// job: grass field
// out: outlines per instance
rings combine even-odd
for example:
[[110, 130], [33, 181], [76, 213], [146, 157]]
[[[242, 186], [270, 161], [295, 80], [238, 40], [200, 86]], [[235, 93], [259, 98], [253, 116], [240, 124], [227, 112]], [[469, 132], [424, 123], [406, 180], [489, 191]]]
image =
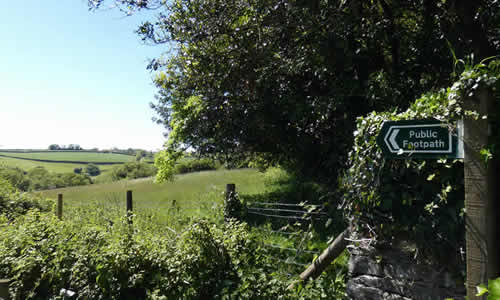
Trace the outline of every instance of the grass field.
[[[10, 167], [17, 167], [22, 169], [26, 171], [37, 166], [41, 166], [45, 168], [49, 171], [59, 173], [72, 173], [75, 168], [84, 168], [85, 164], [58, 163], [43, 162], [26, 160], [13, 158], [9, 157], [0, 157], [0, 165], [4, 165]], [[105, 172], [110, 169], [114, 167], [113, 165], [99, 165], [101, 172]]]
[[120, 163], [127, 162], [135, 160], [135, 156], [113, 153], [87, 152], [82, 152], [74, 151], [76, 152], [53, 151], [29, 152], [25, 153], [17, 152], [4, 152], [0, 151], [0, 155], [7, 156], [15, 158], [36, 159], [42, 160], [63, 161], [77, 161], [99, 163], [105, 162], [106, 163], [112, 162], [116, 163]]
[[238, 170], [223, 170], [192, 173], [176, 176], [176, 181], [157, 184], [150, 178], [74, 187], [43, 191], [39, 192], [42, 196], [55, 199], [59, 193], [63, 194], [65, 209], [71, 210], [73, 208], [84, 207], [90, 205], [95, 205], [125, 208], [127, 190], [133, 190], [134, 210], [141, 211], [153, 211], [157, 212], [168, 211], [172, 206], [172, 201], [176, 200], [177, 205], [182, 208], [186, 208], [196, 211], [200, 211], [204, 204], [222, 203], [226, 184], [235, 183], [237, 191], [246, 194], [254, 194], [262, 192], [265, 188], [263, 177], [257, 170], [249, 169], [240, 169]]

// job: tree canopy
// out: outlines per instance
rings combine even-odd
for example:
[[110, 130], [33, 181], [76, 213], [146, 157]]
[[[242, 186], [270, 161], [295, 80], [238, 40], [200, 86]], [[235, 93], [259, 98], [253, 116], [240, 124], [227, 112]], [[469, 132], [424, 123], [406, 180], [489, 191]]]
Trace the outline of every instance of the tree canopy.
[[[338, 170], [344, 166], [347, 151], [352, 144], [352, 133], [356, 117], [373, 110], [380, 111], [390, 109], [403, 110], [422, 93], [449, 85], [457, 71], [456, 58], [472, 54], [476, 61], [497, 54], [500, 47], [500, 2], [492, 0], [385, 0], [363, 1], [327, 0], [189, 0], [159, 1], [137, 0], [115, 0], [116, 5], [128, 12], [145, 9], [157, 9], [156, 18], [142, 24], [137, 31], [144, 42], [164, 45], [169, 55], [151, 60], [149, 69], [156, 71], [157, 101], [151, 105], [158, 115], [157, 121], [165, 126], [168, 136], [166, 150], [157, 157], [160, 179], [169, 178], [176, 158], [187, 148], [195, 149], [200, 154], [230, 161], [251, 157], [270, 163], [278, 163], [300, 174], [326, 181], [334, 181]], [[98, 8], [104, 0], [88, 0], [93, 8]]]

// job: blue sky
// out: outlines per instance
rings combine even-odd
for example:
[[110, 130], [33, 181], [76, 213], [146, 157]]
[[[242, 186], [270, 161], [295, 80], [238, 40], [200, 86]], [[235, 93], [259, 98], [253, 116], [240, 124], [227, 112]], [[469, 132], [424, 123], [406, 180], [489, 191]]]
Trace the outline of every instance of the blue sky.
[[145, 69], [148, 59], [156, 57], [166, 50], [165, 46], [152, 46], [142, 44], [134, 32], [140, 21], [152, 16], [143, 13], [128, 18], [117, 10], [103, 10], [89, 13], [86, 0], [27, 0], [23, 1], [4, 1], [0, 7], [0, 148], [46, 148], [51, 144], [79, 144], [85, 148], [97, 147], [102, 149], [111, 147], [128, 148], [159, 149], [166, 140], [163, 136], [164, 128], [150, 121], [155, 114], [148, 104], [154, 101], [155, 88], [151, 79], [154, 75]]

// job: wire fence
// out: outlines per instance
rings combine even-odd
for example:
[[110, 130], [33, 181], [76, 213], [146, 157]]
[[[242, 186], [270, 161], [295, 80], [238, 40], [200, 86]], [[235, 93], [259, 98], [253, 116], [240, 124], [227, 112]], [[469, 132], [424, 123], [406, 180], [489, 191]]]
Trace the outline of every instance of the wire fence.
[[[329, 218], [322, 205], [288, 203], [280, 202], [275, 203], [269, 202], [252, 202], [240, 208], [244, 213], [240, 215], [253, 229], [261, 233], [263, 247], [266, 249], [267, 258], [276, 262], [276, 271], [286, 276], [297, 275], [298, 271], [310, 264], [315, 257], [320, 255], [320, 250], [308, 243], [312, 240], [312, 222]], [[226, 199], [203, 201], [198, 199], [178, 201], [172, 199], [166, 208], [168, 212], [177, 215], [197, 215], [211, 211], [217, 213], [227, 209], [229, 196], [226, 192]], [[126, 207], [127, 215], [138, 212], [133, 208], [132, 191], [127, 191]], [[63, 205], [62, 194], [58, 194], [56, 214], [60, 219], [63, 215]], [[129, 222], [133, 223], [133, 218], [129, 218]]]
[[[254, 229], [264, 234], [263, 244], [265, 248], [269, 249], [268, 258], [276, 262], [277, 267], [282, 275], [291, 276], [296, 276], [298, 272], [308, 266], [313, 259], [320, 255], [320, 249], [309, 249], [307, 246], [312, 237], [311, 230], [311, 226], [314, 221], [327, 219], [328, 215], [323, 206], [319, 205], [289, 203], [279, 202], [275, 203], [269, 202], [254, 202], [247, 204], [246, 209], [247, 219], [250, 221], [257, 219], [261, 222], [254, 223]], [[283, 274], [283, 270], [288, 271]]]

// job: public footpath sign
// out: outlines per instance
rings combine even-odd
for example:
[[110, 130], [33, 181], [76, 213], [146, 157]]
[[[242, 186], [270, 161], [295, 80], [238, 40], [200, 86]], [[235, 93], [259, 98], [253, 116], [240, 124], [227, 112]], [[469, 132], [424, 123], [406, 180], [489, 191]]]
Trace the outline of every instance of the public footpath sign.
[[431, 159], [442, 158], [463, 158], [463, 146], [459, 147], [459, 140], [460, 130], [450, 131], [447, 124], [434, 119], [419, 120], [385, 121], [377, 138], [377, 142], [386, 157], [403, 159], [408, 158], [427, 158]]

